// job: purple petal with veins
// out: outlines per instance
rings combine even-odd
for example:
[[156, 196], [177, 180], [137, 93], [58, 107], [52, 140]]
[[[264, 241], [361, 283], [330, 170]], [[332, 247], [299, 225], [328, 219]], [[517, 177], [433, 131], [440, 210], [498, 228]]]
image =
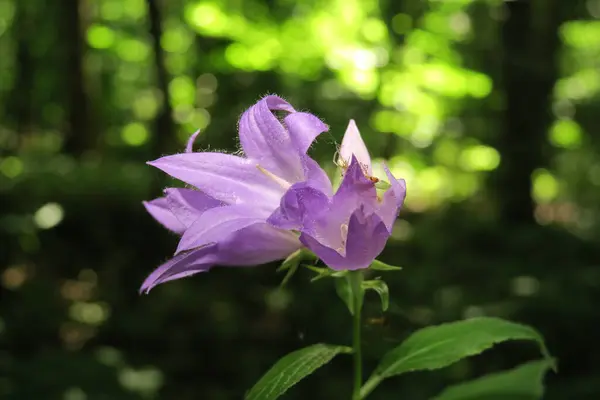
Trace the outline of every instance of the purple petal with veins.
[[147, 211], [161, 224], [169, 230], [179, 234], [183, 233], [186, 227], [171, 211], [166, 196], [149, 201], [144, 201], [143, 204]]
[[[296, 234], [268, 225], [265, 220], [279, 207], [285, 192], [296, 183], [304, 182], [327, 195], [331, 195], [331, 183], [322, 169], [306, 153], [315, 138], [329, 128], [317, 118], [308, 113], [299, 113], [286, 101], [276, 96], [267, 96], [259, 101], [242, 115], [239, 124], [239, 133], [244, 157], [212, 152], [193, 152], [193, 145], [200, 132], [196, 132], [189, 138], [184, 153], [166, 156], [148, 163], [197, 189], [167, 189], [165, 197], [143, 203], [150, 214], [167, 228], [182, 235], [175, 257], [156, 269], [143, 284], [142, 290], [147, 291], [161, 283], [205, 271], [216, 265], [254, 265], [284, 258], [302, 246]], [[282, 123], [273, 111], [283, 111], [287, 114]]]

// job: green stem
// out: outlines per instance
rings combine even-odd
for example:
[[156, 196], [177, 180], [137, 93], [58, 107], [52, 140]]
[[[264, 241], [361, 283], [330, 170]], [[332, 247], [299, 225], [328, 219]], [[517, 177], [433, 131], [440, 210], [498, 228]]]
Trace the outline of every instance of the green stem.
[[353, 319], [354, 319], [353, 334], [354, 362], [354, 377], [353, 400], [360, 400], [360, 389], [362, 385], [362, 365], [361, 342], [361, 324], [360, 309], [356, 309]]
[[350, 271], [348, 274], [348, 278], [353, 298], [353, 348], [354, 370], [353, 393], [352, 400], [360, 400], [360, 391], [362, 384], [362, 365], [361, 342], [361, 311], [363, 303], [364, 293], [362, 286], [363, 276], [361, 271]]
[[378, 386], [382, 379], [378, 376], [376, 376], [367, 380], [367, 381], [364, 385], [360, 391], [360, 395], [359, 399], [363, 399], [367, 397], [368, 393], [369, 394]]

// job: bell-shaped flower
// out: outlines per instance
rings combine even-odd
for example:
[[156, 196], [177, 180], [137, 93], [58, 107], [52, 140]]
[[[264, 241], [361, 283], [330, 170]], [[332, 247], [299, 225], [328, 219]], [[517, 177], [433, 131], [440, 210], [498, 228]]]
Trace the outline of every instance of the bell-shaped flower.
[[[148, 163], [193, 187], [189, 189], [168, 188], [163, 197], [144, 203], [149, 213], [164, 226], [181, 236], [175, 256], [150, 274], [141, 287], [141, 291], [148, 291], [158, 284], [205, 271], [216, 265], [246, 266], [262, 264], [284, 258], [302, 246], [297, 234], [268, 224], [266, 220], [279, 206], [282, 197], [290, 187], [299, 182], [327, 195], [332, 193], [331, 183], [323, 170], [306, 153], [314, 139], [329, 128], [312, 114], [297, 111], [287, 102], [277, 96], [267, 96], [243, 113], [239, 122], [239, 137], [244, 156], [239, 156], [215, 152], [191, 152], [192, 145], [197, 134], [191, 137], [185, 153], [166, 156]], [[273, 111], [282, 111], [288, 114], [280, 121]]]
[[367, 268], [381, 252], [391, 234], [393, 226], [406, 195], [406, 187], [404, 179], [396, 179], [385, 165], [383, 167], [390, 185], [383, 194], [379, 194], [375, 184], [380, 180], [373, 176], [370, 156], [354, 121], [351, 120], [340, 147], [338, 163], [345, 172], [340, 186], [333, 196], [305, 182], [300, 182], [292, 185], [282, 198], [278, 209], [267, 220], [273, 227], [301, 231], [300, 241], [327, 265], [334, 270], [353, 270]]

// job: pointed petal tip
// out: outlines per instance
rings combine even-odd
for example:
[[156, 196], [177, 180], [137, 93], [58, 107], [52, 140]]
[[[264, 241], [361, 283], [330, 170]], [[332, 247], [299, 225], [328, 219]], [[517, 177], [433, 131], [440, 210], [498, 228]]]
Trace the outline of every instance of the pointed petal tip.
[[171, 154], [160, 157], [154, 160], [147, 161], [146, 164], [155, 167], [159, 169], [161, 169], [163, 165], [168, 164], [171, 160], [172, 162], [173, 158], [178, 159], [180, 155], [185, 154], [187, 153], [174, 153], [176, 154]]
[[366, 174], [371, 175], [372, 171], [371, 160], [370, 155], [354, 119], [350, 119], [341, 144], [339, 153], [342, 160], [349, 164], [353, 155], [355, 156], [363, 168]]
[[186, 145], [185, 151], [186, 153], [190, 153], [193, 152], [193, 146], [195, 142], [196, 139], [201, 132], [202, 131], [198, 130], [192, 134], [189, 138]]
[[152, 201], [149, 201], [145, 200], [141, 202], [144, 207], [146, 210], [148, 212], [152, 214], [152, 209], [156, 206], [152, 204]]
[[149, 277], [147, 277], [142, 284], [139, 289], [138, 292], [139, 295], [148, 295], [155, 285], [151, 284], [153, 283], [149, 281]]

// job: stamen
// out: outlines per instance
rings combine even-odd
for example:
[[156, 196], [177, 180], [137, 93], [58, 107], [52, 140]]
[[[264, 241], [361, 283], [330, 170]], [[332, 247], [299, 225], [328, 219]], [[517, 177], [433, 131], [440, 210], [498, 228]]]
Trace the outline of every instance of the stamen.
[[261, 172], [269, 178], [278, 184], [284, 189], [286, 190], [290, 188], [291, 184], [282, 178], [276, 175], [265, 169], [261, 166], [257, 164], [257, 167], [259, 170]]
[[346, 241], [348, 233], [348, 226], [347, 224], [343, 224], [340, 226], [342, 241], [344, 242]]
[[340, 168], [345, 172], [345, 171], [348, 167], [348, 162], [344, 159], [342, 158], [338, 148], [334, 154], [333, 159], [333, 164]]

